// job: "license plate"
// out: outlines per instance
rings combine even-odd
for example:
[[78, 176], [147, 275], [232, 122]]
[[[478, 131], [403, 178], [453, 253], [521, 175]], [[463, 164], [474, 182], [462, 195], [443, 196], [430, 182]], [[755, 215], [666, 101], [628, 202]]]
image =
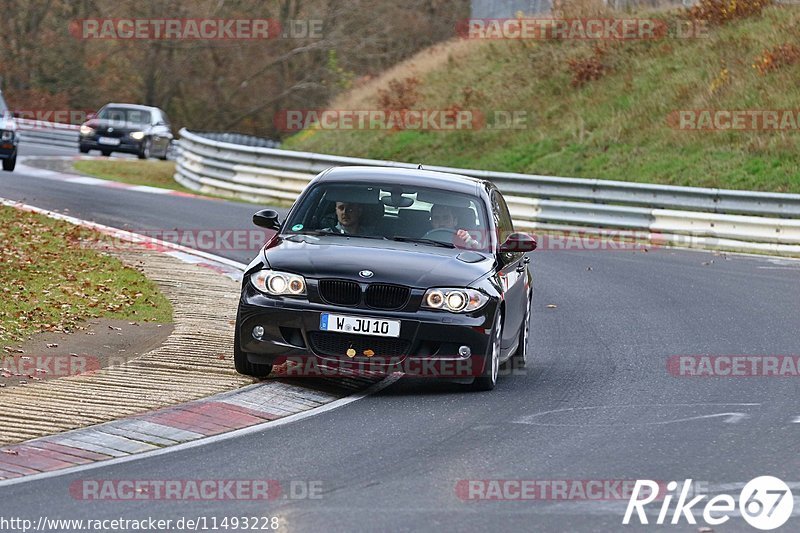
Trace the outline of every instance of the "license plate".
[[120, 139], [117, 138], [101, 137], [97, 140], [99, 144], [108, 145], [115, 145], [115, 146], [120, 144]]
[[363, 317], [355, 317], [323, 313], [320, 319], [320, 330], [325, 331], [340, 332], [357, 334], [390, 337], [399, 337], [401, 322], [396, 320], [388, 320]]

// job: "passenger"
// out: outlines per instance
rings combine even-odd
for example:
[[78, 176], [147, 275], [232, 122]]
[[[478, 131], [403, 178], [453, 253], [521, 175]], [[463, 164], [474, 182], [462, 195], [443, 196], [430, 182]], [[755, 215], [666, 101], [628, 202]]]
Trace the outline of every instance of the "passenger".
[[432, 234], [438, 230], [450, 230], [454, 235], [453, 244], [460, 248], [474, 249], [478, 249], [482, 248], [481, 244], [471, 236], [467, 230], [458, 227], [458, 220], [454, 208], [450, 206], [442, 204], [434, 204], [431, 208], [431, 225], [433, 229], [425, 235]]

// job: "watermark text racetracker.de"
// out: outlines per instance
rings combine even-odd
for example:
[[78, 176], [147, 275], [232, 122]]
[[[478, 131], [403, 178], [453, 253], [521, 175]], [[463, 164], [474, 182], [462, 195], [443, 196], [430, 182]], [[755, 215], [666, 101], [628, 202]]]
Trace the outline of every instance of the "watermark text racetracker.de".
[[236, 479], [80, 479], [70, 483], [69, 492], [73, 499], [92, 502], [105, 501], [163, 500], [172, 501], [211, 501], [230, 500], [253, 501], [292, 500], [317, 500], [322, 498], [323, 485], [321, 480]]
[[714, 131], [782, 131], [795, 132], [800, 131], [800, 110], [794, 109], [688, 109], [674, 111], [667, 116], [667, 124], [674, 129], [685, 131], [701, 131], [705, 132]]
[[742, 354], [738, 355], [672, 355], [667, 360], [667, 371], [674, 377], [720, 377], [724, 378], [737, 377], [770, 377], [795, 378], [800, 377], [800, 355], [751, 355]]
[[517, 40], [557, 40], [580, 41], [615, 40], [653, 40], [667, 38], [705, 38], [709, 37], [707, 21], [701, 20], [693, 20], [677, 21], [672, 25], [663, 20], [643, 18], [569, 18], [547, 17], [521, 17], [519, 18], [480, 18], [461, 20], [456, 25], [456, 34], [465, 39], [492, 40], [504, 39]]
[[6, 355], [0, 356], [0, 378], [14, 378], [38, 380], [45, 377], [51, 378], [56, 377], [74, 376], [94, 372], [100, 369], [101, 363], [99, 357], [84, 355]]
[[498, 110], [462, 109], [456, 105], [449, 108], [435, 109], [284, 109], [276, 113], [273, 118], [274, 128], [284, 132], [296, 132], [308, 129], [314, 129], [328, 131], [352, 131], [375, 130], [383, 131], [402, 130], [437, 131], [517, 130], [529, 128], [529, 113], [525, 110]]
[[257, 18], [251, 19], [183, 18], [87, 18], [72, 20], [69, 25], [69, 31], [75, 38], [85, 40], [264, 40], [282, 38], [307, 39], [323, 39], [323, 20], [317, 19], [280, 21], [276, 19]]

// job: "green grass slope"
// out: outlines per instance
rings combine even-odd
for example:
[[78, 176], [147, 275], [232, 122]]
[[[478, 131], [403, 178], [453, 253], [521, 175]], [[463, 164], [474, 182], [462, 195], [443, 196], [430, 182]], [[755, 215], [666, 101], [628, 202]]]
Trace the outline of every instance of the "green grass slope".
[[[388, 96], [399, 101], [413, 100], [413, 109], [479, 109], [490, 118], [496, 110], [526, 112], [525, 128], [448, 131], [391, 130], [343, 131], [306, 130], [288, 139], [284, 146], [289, 149], [489, 170], [699, 186], [790, 192], [800, 193], [800, 130], [766, 131], [687, 131], [671, 126], [667, 117], [679, 110], [735, 110], [800, 109], [800, 61], [788, 60], [764, 74], [754, 67], [767, 50], [782, 45], [800, 46], [800, 8], [787, 6], [766, 8], [761, 15], [710, 28], [705, 38], [601, 42], [606, 52], [599, 58], [607, 74], [575, 88], [569, 61], [590, 58], [597, 43], [582, 41], [474, 41], [451, 43], [456, 52], [441, 46], [435, 59], [413, 60], [330, 104], [332, 109], [379, 109]], [[388, 81], [418, 78], [417, 94], [392, 94]], [[661, 14], [670, 28], [676, 27], [675, 15]]]

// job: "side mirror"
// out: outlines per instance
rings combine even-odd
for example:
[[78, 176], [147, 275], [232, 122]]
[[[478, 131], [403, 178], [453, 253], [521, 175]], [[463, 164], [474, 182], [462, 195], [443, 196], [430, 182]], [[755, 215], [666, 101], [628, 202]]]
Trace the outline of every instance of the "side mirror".
[[533, 237], [526, 233], [515, 232], [510, 234], [504, 243], [501, 244], [499, 249], [500, 253], [530, 252], [537, 248], [537, 242]]
[[277, 231], [280, 229], [281, 225], [278, 219], [279, 215], [275, 210], [269, 209], [265, 209], [257, 212], [253, 215], [253, 223], [257, 226]]

